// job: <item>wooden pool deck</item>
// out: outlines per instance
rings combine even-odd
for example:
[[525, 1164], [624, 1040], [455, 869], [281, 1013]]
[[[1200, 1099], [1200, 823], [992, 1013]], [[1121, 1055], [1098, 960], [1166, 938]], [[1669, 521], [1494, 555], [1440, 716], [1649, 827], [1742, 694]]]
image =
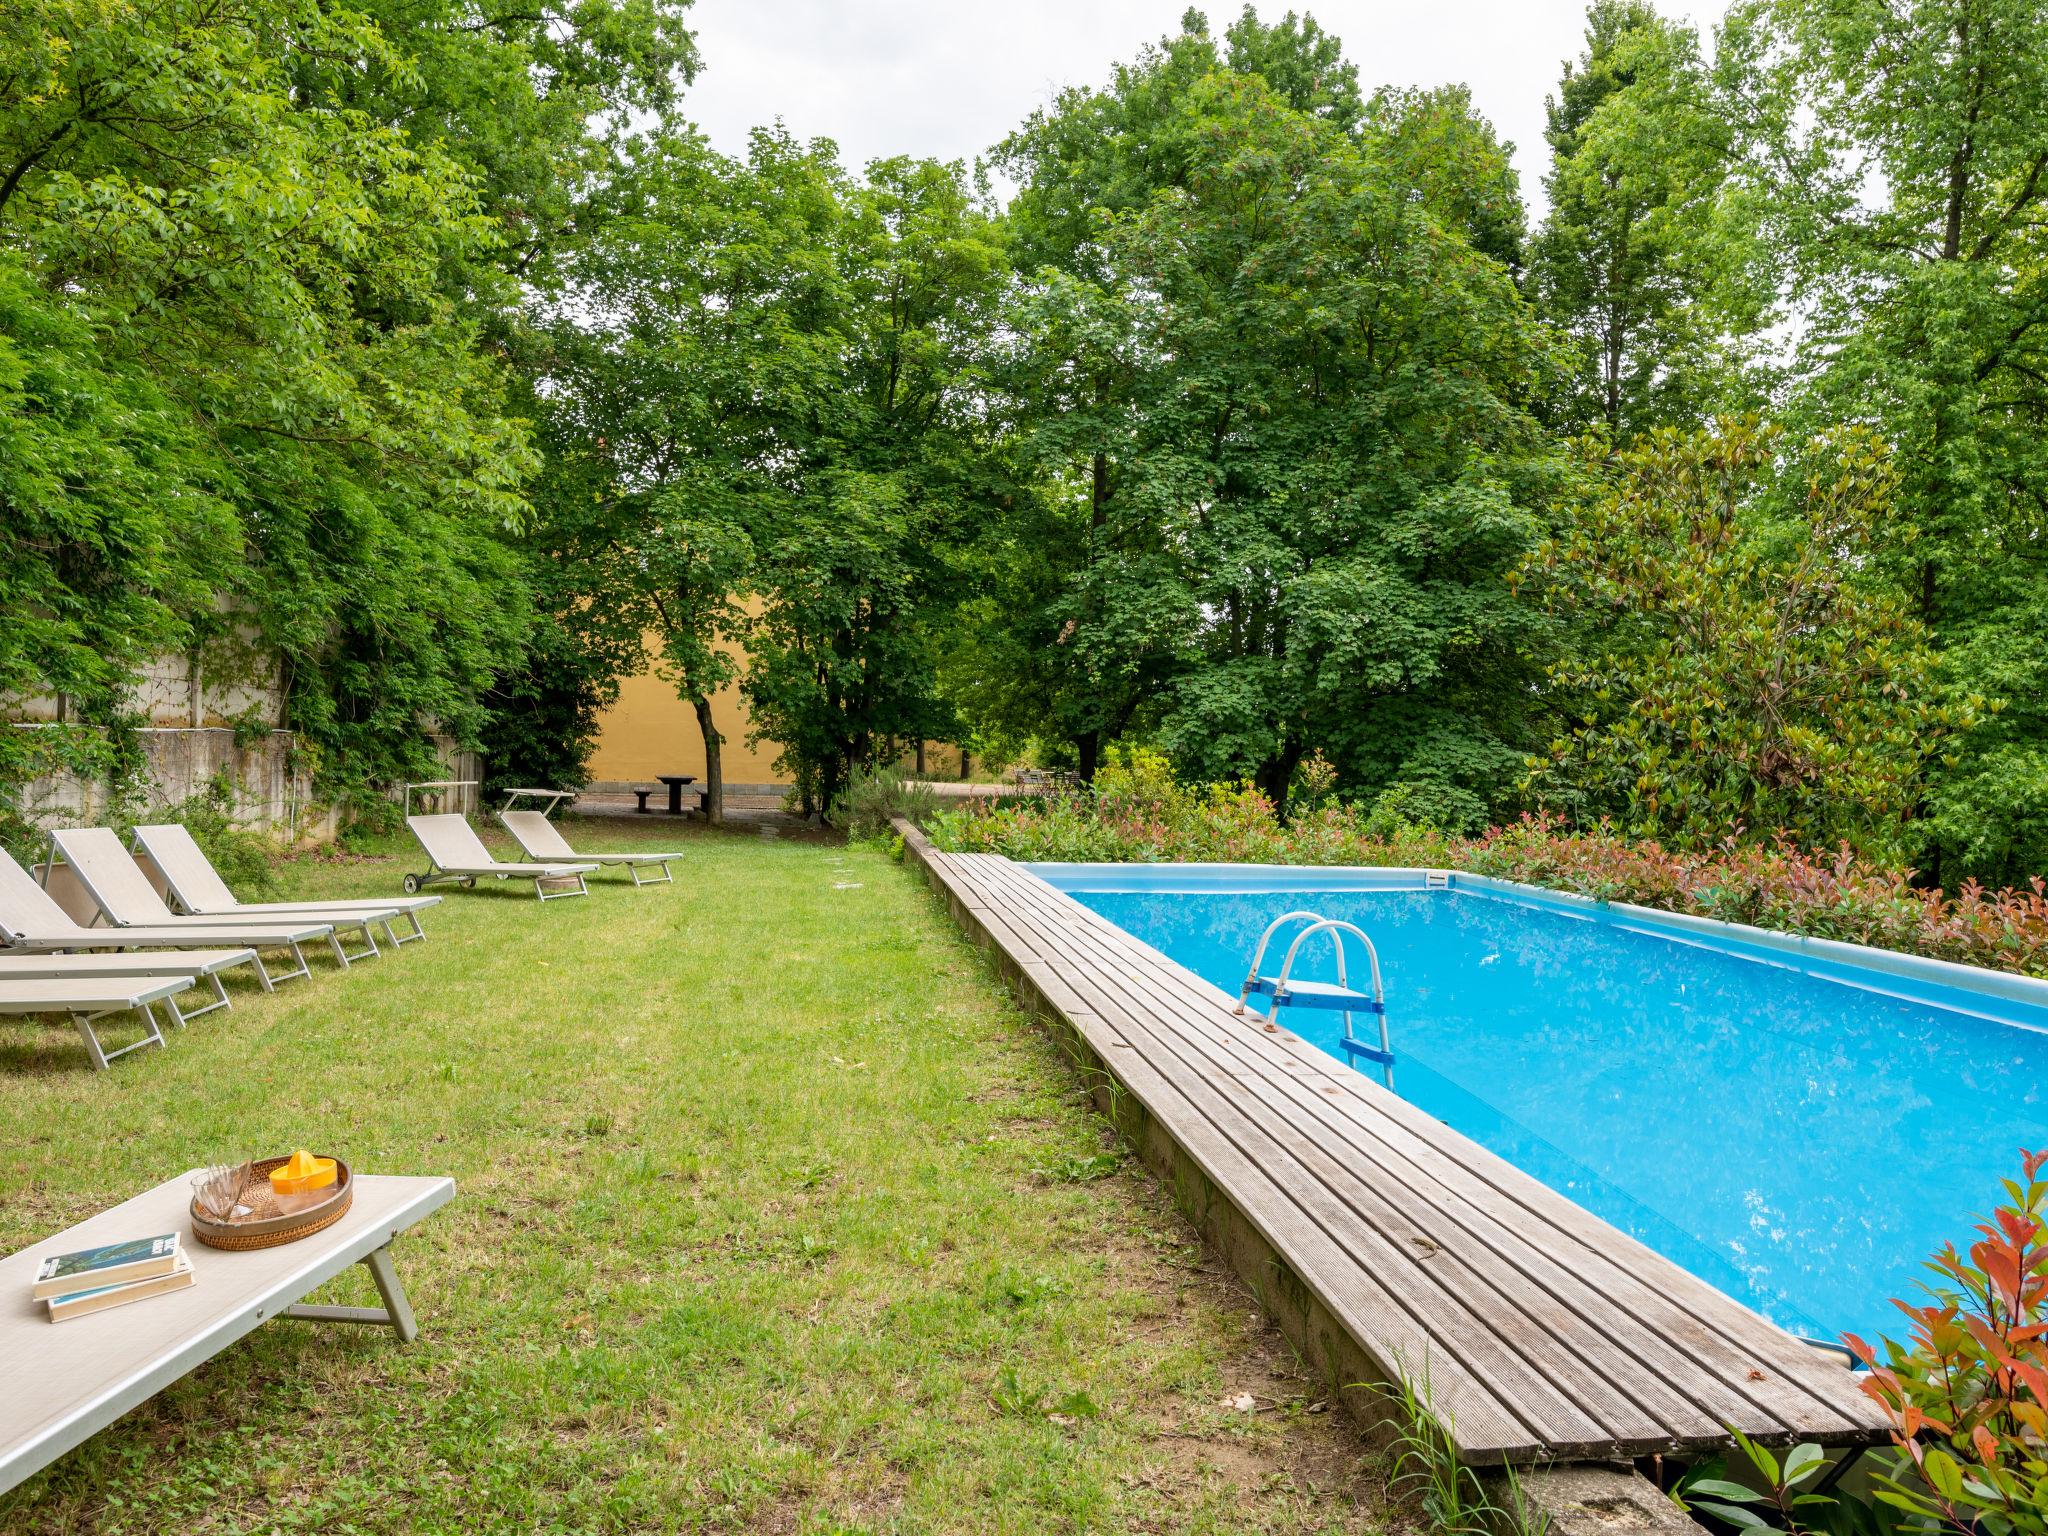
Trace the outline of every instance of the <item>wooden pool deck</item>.
[[910, 845], [962, 924], [989, 947], [1034, 1006], [1057, 1017], [1142, 1114], [1120, 1116], [1152, 1162], [1173, 1174], [1180, 1198], [1306, 1350], [1341, 1383], [1424, 1378], [1437, 1414], [1473, 1464], [1594, 1460], [1725, 1447], [1730, 1426], [1766, 1441], [1858, 1446], [1887, 1440], [1882, 1418], [1845, 1368], [1291, 1033], [1233, 1013], [1234, 1000], [1003, 857], [934, 852], [917, 837]]

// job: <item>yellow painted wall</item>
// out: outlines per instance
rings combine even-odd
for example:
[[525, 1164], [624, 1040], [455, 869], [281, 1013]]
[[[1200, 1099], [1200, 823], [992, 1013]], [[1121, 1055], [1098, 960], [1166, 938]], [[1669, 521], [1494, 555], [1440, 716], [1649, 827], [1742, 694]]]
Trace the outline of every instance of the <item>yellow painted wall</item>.
[[[651, 784], [655, 774], [691, 774], [701, 779], [705, 771], [704, 745], [693, 708], [676, 694], [675, 687], [652, 667], [640, 674], [622, 680], [617, 702], [600, 716], [598, 738], [588, 769], [592, 782], [630, 782]], [[784, 781], [774, 768], [778, 749], [771, 741], [752, 748], [746, 743], [751, 720], [737, 685], [722, 688], [712, 699], [713, 719], [724, 738], [722, 749], [723, 777], [728, 784], [764, 784]], [[659, 636], [650, 633], [645, 640], [650, 653], [659, 653]]]
[[[587, 770], [592, 783], [629, 783], [652, 786], [656, 774], [687, 774], [703, 779], [706, 756], [694, 709], [678, 696], [673, 686], [651, 665], [644, 672], [621, 680], [618, 701], [598, 718], [598, 739]], [[787, 784], [787, 776], [775, 769], [779, 748], [769, 740], [749, 747], [750, 716], [738, 685], [727, 686], [712, 697], [713, 720], [724, 738], [722, 750], [723, 779], [728, 785]], [[930, 778], [948, 780], [960, 777], [961, 751], [955, 744], [927, 743], [926, 772]], [[659, 654], [659, 635], [651, 632], [644, 638], [649, 655]], [[900, 765], [909, 770], [915, 758], [906, 754]], [[744, 653], [736, 647], [732, 651], [744, 663]]]

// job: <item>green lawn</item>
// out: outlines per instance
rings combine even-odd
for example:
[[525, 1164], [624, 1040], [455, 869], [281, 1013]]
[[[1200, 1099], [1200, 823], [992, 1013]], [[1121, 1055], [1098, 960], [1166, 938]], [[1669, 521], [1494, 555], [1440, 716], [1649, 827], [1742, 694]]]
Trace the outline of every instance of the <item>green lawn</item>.
[[[509, 887], [450, 893], [427, 918], [430, 941], [340, 975], [330, 963], [267, 998], [243, 983], [234, 1008], [96, 1074], [68, 1026], [0, 1023], [0, 1250], [11, 1250], [191, 1165], [307, 1146], [343, 1153], [361, 1171], [453, 1174], [459, 1196], [396, 1249], [424, 1334], [409, 1350], [379, 1331], [269, 1324], [0, 1502], [4, 1531], [1363, 1531], [1412, 1526], [1361, 1443], [1139, 1167], [1123, 1166], [1049, 1037], [1023, 1017], [915, 876], [877, 851], [622, 822], [573, 825], [587, 845], [623, 847], [651, 834], [688, 847], [676, 885], [635, 891], [608, 875], [591, 898], [541, 904]], [[387, 894], [409, 861], [296, 862], [283, 875], [294, 895]], [[360, 1271], [328, 1287], [323, 1299], [374, 1300]]]

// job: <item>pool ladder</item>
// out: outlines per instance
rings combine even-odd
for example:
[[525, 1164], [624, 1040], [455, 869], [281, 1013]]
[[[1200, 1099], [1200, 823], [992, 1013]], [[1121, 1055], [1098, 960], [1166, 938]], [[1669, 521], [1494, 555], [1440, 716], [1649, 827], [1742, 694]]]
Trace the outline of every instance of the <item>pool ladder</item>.
[[[1344, 1033], [1339, 1043], [1348, 1055], [1379, 1064], [1387, 1088], [1392, 1089], [1394, 1060], [1384, 1002], [1384, 990], [1376, 949], [1367, 935], [1351, 922], [1326, 919], [1313, 912], [1297, 910], [1283, 914], [1268, 925], [1258, 941], [1234, 1012], [1242, 1017], [1248, 1000], [1256, 995], [1270, 998], [1269, 1019], [1284, 1007], [1303, 1007], [1342, 1012]], [[1307, 940], [1319, 933], [1329, 933], [1336, 950], [1337, 980], [1335, 984], [1292, 979], [1292, 969]], [[1369, 994], [1352, 989], [1348, 979], [1345, 936], [1355, 937], [1365, 950], [1372, 987]], [[1262, 970], [1268, 947], [1277, 931], [1294, 922], [1307, 924], [1290, 943], [1277, 976], [1267, 976]], [[1357, 1036], [1354, 1015], [1362, 1013], [1378, 1016], [1378, 1046]]]

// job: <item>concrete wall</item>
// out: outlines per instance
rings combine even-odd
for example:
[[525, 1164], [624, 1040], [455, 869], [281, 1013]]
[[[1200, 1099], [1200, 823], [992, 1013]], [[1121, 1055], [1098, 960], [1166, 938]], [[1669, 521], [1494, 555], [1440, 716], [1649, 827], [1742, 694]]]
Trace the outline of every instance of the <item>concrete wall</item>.
[[[283, 841], [325, 843], [339, 832], [339, 812], [314, 800], [310, 777], [294, 760], [295, 733], [274, 729], [238, 745], [235, 731], [223, 728], [150, 727], [138, 732], [145, 763], [142, 810], [169, 807], [205, 791], [224, 772], [231, 788], [231, 816], [238, 824], [273, 834]], [[32, 820], [49, 827], [93, 824], [106, 818], [110, 798], [105, 784], [64, 774], [29, 781], [22, 798], [22, 811]], [[479, 754], [458, 752], [451, 737], [434, 738], [443, 765], [433, 776], [440, 779], [481, 781], [484, 763]], [[440, 792], [426, 808], [474, 813], [481, 808], [476, 787]], [[0, 728], [35, 729], [48, 727], [17, 723]]]
[[[137, 733], [144, 760], [145, 799], [150, 807], [172, 805], [204, 791], [223, 773], [231, 784], [234, 819], [246, 825], [274, 830], [288, 840], [329, 841], [337, 830], [335, 813], [314, 803], [310, 778], [295, 762], [293, 733], [270, 729], [238, 745], [236, 731], [225, 728], [148, 727]], [[105, 817], [109, 798], [106, 784], [59, 773], [34, 780], [25, 786], [21, 808], [30, 819], [49, 825], [90, 824]], [[15, 723], [11, 729], [39, 729], [34, 725]]]

